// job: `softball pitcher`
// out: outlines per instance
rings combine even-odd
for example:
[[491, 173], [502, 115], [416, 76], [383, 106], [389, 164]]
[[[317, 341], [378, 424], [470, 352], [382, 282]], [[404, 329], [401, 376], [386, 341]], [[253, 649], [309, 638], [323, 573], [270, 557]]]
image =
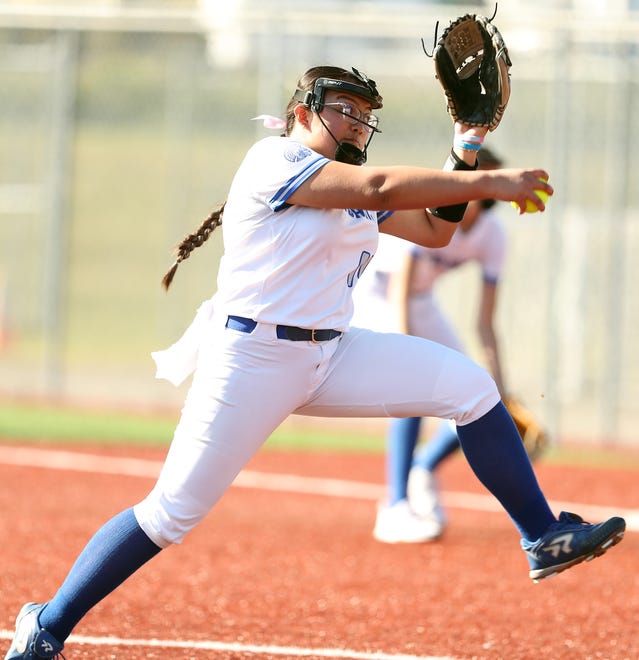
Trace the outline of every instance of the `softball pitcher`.
[[304, 73], [286, 109], [286, 134], [262, 139], [249, 150], [234, 178], [225, 205], [212, 213], [195, 233], [181, 241], [177, 260], [163, 281], [168, 287], [179, 264], [223, 222], [224, 250], [214, 302], [204, 305], [182, 343], [166, 363], [166, 375], [176, 382], [195, 369], [182, 414], [158, 481], [146, 498], [108, 521], [89, 541], [58, 590], [47, 603], [27, 603], [18, 614], [15, 637], [4, 660], [55, 658], [79, 620], [97, 603], [164, 548], [180, 542], [214, 506], [250, 458], [289, 415], [380, 417], [434, 416], [456, 420], [463, 449], [476, 475], [501, 503], [520, 532], [532, 579], [543, 579], [604, 551], [622, 538], [626, 522], [617, 517], [596, 525], [564, 512], [557, 520], [541, 491], [514, 424], [504, 408], [494, 382], [487, 372], [461, 353], [417, 337], [350, 328], [353, 289], [377, 248], [379, 230], [428, 247], [448, 244], [468, 200], [487, 197], [545, 206], [534, 192], [543, 169], [475, 171], [476, 151], [463, 146], [483, 139], [487, 129], [455, 123], [455, 142], [445, 171], [414, 167], [363, 167], [372, 137], [380, 131], [376, 115], [383, 102], [374, 82], [358, 72], [322, 65]]

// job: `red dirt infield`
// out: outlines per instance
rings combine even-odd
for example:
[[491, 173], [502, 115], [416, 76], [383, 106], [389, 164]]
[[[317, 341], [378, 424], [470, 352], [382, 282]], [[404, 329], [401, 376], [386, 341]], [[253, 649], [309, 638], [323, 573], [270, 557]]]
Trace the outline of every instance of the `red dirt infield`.
[[[326, 658], [443, 657], [461, 659], [639, 659], [639, 532], [630, 529], [622, 543], [602, 557], [535, 585], [527, 576], [527, 564], [514, 527], [504, 512], [449, 506], [449, 525], [441, 540], [423, 545], [387, 546], [371, 537], [376, 502], [370, 497], [275, 491], [256, 487], [232, 487], [203, 523], [178, 547], [168, 548], [90, 612], [74, 632], [64, 651], [68, 660], [104, 658], [196, 660]], [[5, 653], [18, 609], [25, 601], [49, 599], [91, 534], [111, 516], [141, 499], [153, 484], [153, 476], [126, 476], [71, 469], [14, 465], [0, 459], [1, 560], [0, 591], [0, 647]], [[541, 485], [551, 502], [582, 504], [638, 512], [637, 470], [549, 466], [541, 461], [535, 466]], [[304, 453], [262, 450], [246, 468], [251, 471], [364, 482], [382, 487], [384, 457], [378, 454]], [[447, 461], [441, 472], [442, 493], [486, 494], [461, 457]], [[162, 461], [163, 450], [59, 448], [76, 452]]]

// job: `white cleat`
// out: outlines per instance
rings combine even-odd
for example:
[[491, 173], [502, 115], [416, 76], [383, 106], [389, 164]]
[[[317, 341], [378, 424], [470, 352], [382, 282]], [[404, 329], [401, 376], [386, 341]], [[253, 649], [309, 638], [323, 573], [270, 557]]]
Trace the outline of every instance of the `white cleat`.
[[407, 500], [403, 500], [393, 505], [381, 505], [378, 509], [377, 517], [373, 535], [376, 540], [386, 543], [422, 543], [434, 540], [440, 536], [442, 531], [442, 526], [435, 521], [420, 519], [411, 509]]

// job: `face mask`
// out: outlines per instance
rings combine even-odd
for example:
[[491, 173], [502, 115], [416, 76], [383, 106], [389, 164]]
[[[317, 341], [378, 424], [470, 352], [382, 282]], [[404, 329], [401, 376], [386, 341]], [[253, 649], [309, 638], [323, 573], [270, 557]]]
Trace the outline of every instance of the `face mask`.
[[337, 143], [337, 148], [335, 154], [335, 161], [356, 165], [363, 165], [367, 159], [366, 147], [363, 152], [352, 144], [343, 142], [341, 143]]

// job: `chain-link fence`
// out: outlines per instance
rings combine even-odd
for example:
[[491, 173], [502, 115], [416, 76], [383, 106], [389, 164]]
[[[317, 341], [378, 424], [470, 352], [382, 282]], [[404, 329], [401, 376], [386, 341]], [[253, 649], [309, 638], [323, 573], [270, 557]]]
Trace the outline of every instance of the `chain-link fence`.
[[[281, 115], [299, 74], [317, 63], [355, 66], [377, 80], [383, 95], [382, 134], [375, 138], [368, 162], [441, 166], [451, 145], [452, 127], [431, 62], [424, 53], [434, 39], [436, 22], [445, 23], [466, 11], [494, 12], [494, 3], [318, 2], [309, 7], [283, 2], [245, 3], [81, 3], [73, 11], [48, 3], [5, 3], [0, 9], [0, 389], [6, 396], [32, 395], [116, 405], [156, 406], [180, 402], [185, 392], [154, 381], [150, 351], [170, 345], [189, 322], [199, 302], [213, 294], [222, 237], [216, 236], [183, 266], [168, 296], [158, 282], [170, 263], [172, 247], [225, 197], [233, 173], [251, 142], [268, 132], [250, 118], [263, 113]], [[637, 152], [631, 139], [638, 110], [639, 20], [632, 3], [586, 3], [502, 2], [495, 21], [505, 36], [512, 58], [512, 97], [504, 120], [488, 142], [511, 165], [547, 167], [556, 192], [545, 214], [520, 217], [506, 204], [499, 207], [512, 246], [499, 304], [499, 324], [509, 386], [546, 420], [555, 437], [623, 444], [636, 443], [633, 430], [638, 419], [639, 355], [633, 333], [639, 321], [639, 301], [632, 288], [638, 277], [639, 204]], [[441, 300], [474, 350], [475, 272], [468, 268], [441, 285]], [[588, 5], [590, 13], [577, 12], [572, 4]]]

